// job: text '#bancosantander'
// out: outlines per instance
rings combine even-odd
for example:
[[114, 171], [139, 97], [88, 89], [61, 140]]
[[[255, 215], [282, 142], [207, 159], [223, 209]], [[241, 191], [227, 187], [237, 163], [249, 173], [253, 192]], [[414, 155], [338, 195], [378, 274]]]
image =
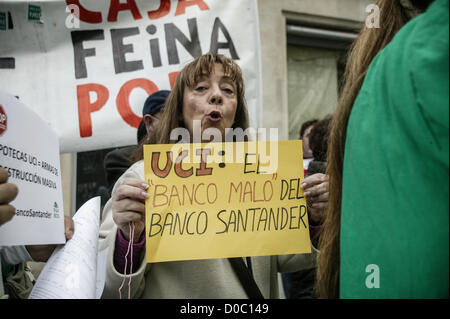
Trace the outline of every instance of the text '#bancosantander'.
[[30, 209], [24, 210], [20, 209], [16, 209], [16, 216], [20, 216], [38, 218], [51, 218], [52, 216], [52, 214], [51, 214], [46, 211], [42, 211]]

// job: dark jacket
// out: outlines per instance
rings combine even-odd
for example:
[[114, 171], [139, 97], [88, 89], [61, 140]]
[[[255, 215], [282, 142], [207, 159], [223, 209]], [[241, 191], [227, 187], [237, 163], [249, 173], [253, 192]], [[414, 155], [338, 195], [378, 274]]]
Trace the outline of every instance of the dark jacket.
[[130, 157], [138, 147], [134, 145], [116, 149], [110, 152], [105, 156], [104, 161], [104, 168], [106, 176], [106, 179], [108, 186], [109, 193], [111, 194], [114, 185], [118, 179], [133, 163], [130, 159]]

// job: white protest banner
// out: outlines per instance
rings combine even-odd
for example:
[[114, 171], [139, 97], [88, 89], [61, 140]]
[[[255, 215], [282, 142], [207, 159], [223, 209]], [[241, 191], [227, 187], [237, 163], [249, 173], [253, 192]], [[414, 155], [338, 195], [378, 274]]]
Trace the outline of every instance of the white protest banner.
[[178, 72], [196, 57], [209, 52], [223, 54], [234, 59], [242, 68], [246, 85], [246, 96], [252, 127], [258, 128], [261, 123], [261, 81], [257, 0], [226, 1], [222, 0], [80, 0], [24, 1], [20, 0], [0, 2], [0, 16], [3, 22], [0, 28], [0, 87], [17, 96], [25, 103], [34, 107], [37, 113], [50, 123], [60, 139], [61, 153], [81, 151], [136, 144], [136, 129], [141, 121], [143, 105], [146, 97], [157, 90], [171, 89]]
[[65, 243], [64, 226], [64, 215], [61, 182], [58, 138], [51, 128], [37, 115], [27, 107], [18, 101], [15, 97], [0, 91], [0, 167], [7, 169], [9, 176], [8, 182], [16, 184], [19, 191], [15, 200], [10, 203], [16, 208], [16, 213], [12, 220], [0, 226], [0, 246], [51, 244]]

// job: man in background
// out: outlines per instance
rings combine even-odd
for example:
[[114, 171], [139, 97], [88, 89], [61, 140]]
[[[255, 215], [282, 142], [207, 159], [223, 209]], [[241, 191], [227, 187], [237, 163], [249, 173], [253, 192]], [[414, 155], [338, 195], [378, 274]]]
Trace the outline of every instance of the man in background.
[[312, 129], [315, 123], [319, 122], [318, 121], [317, 119], [313, 119], [303, 123], [300, 130], [300, 140], [302, 140], [303, 154], [303, 160], [304, 176], [306, 176], [308, 170], [309, 164], [313, 159], [313, 154], [309, 144], [309, 137]]
[[[166, 90], [161, 90], [150, 95], [145, 101], [143, 109], [143, 118], [137, 132], [137, 139], [138, 143], [148, 135], [146, 134], [154, 134], [159, 122], [160, 117], [163, 110], [164, 104], [170, 91]], [[133, 162], [130, 158], [139, 145], [134, 145], [116, 149], [107, 154], [104, 159], [104, 166], [108, 188], [110, 195], [114, 185], [117, 180], [133, 163]]]

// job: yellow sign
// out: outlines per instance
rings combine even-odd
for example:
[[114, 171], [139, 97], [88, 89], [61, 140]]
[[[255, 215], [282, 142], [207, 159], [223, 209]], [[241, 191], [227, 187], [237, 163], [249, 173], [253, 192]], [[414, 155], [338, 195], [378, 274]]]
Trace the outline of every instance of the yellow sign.
[[304, 178], [301, 141], [216, 143], [196, 144], [144, 145], [145, 177], [150, 186], [148, 190], [149, 198], [146, 202], [146, 254], [148, 263], [171, 261], [307, 253], [311, 252], [306, 203], [300, 184]]

